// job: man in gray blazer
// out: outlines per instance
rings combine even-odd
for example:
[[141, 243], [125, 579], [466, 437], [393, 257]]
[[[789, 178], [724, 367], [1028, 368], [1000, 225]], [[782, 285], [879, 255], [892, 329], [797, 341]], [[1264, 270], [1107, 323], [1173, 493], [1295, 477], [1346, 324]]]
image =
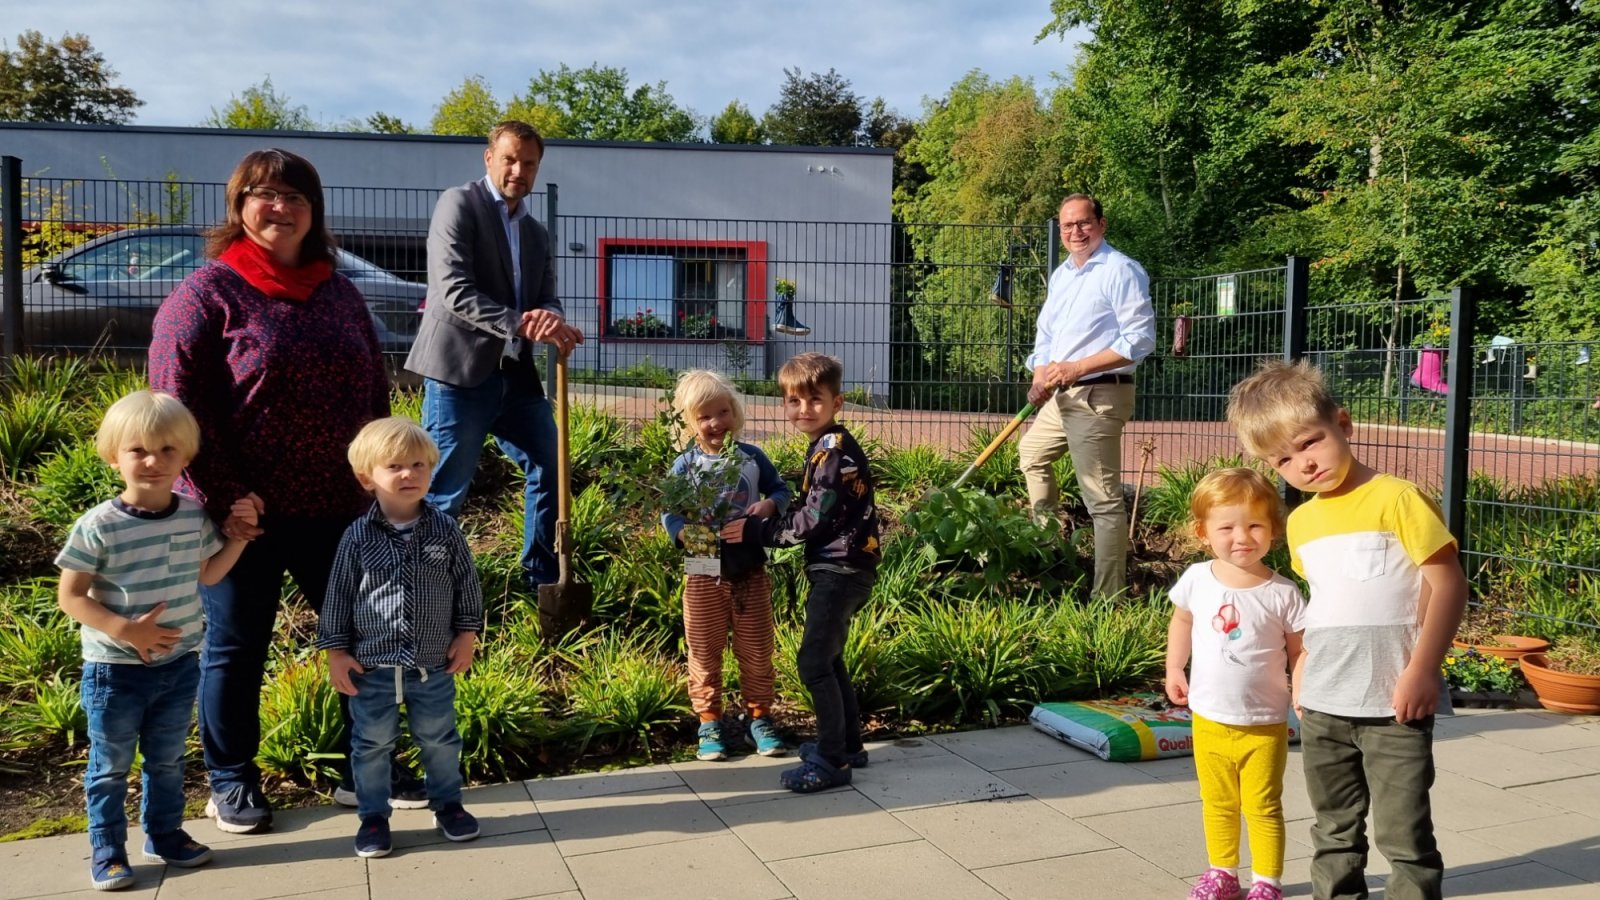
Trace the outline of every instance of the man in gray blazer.
[[424, 378], [423, 425], [438, 445], [441, 454], [427, 499], [452, 515], [458, 515], [476, 469], [485, 437], [489, 434], [525, 474], [524, 579], [530, 590], [558, 579], [553, 546], [556, 514], [556, 433], [553, 415], [534, 360], [533, 343], [548, 343], [564, 354], [584, 339], [580, 331], [567, 323], [555, 291], [555, 275], [548, 234], [524, 201], [532, 190], [544, 149], [541, 135], [527, 123], [511, 120], [495, 125], [484, 153], [486, 177], [443, 192], [434, 211], [427, 240], [428, 289], [422, 321], [405, 367]]

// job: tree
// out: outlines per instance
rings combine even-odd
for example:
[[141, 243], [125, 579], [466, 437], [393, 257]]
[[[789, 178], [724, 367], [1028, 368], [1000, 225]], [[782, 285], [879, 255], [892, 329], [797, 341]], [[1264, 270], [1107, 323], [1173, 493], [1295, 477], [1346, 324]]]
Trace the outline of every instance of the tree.
[[921, 165], [909, 159], [907, 148], [919, 130], [916, 122], [889, 108], [882, 97], [877, 97], [867, 107], [862, 128], [862, 143], [868, 146], [895, 150], [893, 181], [895, 193], [913, 193], [927, 178], [927, 172]]
[[760, 122], [743, 103], [736, 99], [729, 102], [728, 106], [709, 121], [709, 134], [711, 142], [722, 144], [760, 144], [765, 142], [765, 134]]
[[201, 126], [232, 129], [280, 131], [314, 130], [318, 127], [303, 105], [292, 105], [288, 97], [277, 93], [269, 75], [259, 84], [245, 89], [241, 95], [234, 96], [221, 110], [213, 107], [210, 115], [201, 122]]
[[486, 137], [491, 129], [503, 118], [501, 105], [494, 99], [488, 84], [482, 76], [473, 75], [465, 78], [461, 84], [446, 94], [434, 111], [430, 126], [430, 133], [444, 135], [469, 135]]
[[677, 105], [663, 81], [630, 89], [626, 69], [595, 65], [575, 70], [563, 64], [555, 71], [542, 70], [530, 82], [527, 93], [513, 100], [513, 105], [532, 110], [548, 110], [555, 120], [544, 131], [546, 136], [590, 140], [642, 141], [696, 141], [700, 124], [692, 112]]
[[126, 124], [132, 120], [135, 109], [144, 104], [131, 89], [115, 85], [117, 74], [93, 48], [88, 37], [82, 34], [65, 34], [58, 42], [47, 41], [39, 31], [29, 29], [18, 36], [15, 51], [0, 44], [0, 120], [100, 124]]
[[415, 128], [399, 118], [380, 111], [377, 111], [367, 117], [364, 123], [366, 131], [384, 134], [410, 134], [415, 133]]
[[765, 131], [773, 144], [816, 146], [854, 146], [857, 142], [863, 119], [861, 99], [852, 91], [850, 81], [831, 68], [826, 74], [813, 73], [804, 77], [798, 68], [784, 70], [785, 78], [778, 101], [769, 109], [763, 120]]

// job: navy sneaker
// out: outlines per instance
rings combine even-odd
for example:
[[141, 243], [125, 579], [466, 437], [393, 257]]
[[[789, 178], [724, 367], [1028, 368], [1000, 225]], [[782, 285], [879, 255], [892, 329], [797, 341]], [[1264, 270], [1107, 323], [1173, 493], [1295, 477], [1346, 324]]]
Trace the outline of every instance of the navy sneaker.
[[147, 836], [143, 851], [146, 862], [162, 862], [168, 865], [183, 868], [193, 868], [204, 864], [212, 860], [212, 852], [210, 848], [196, 841], [183, 830], [179, 830], [165, 834]]
[[269, 803], [257, 784], [246, 785], [231, 785], [223, 792], [213, 791], [206, 807], [206, 815], [215, 819], [216, 827], [223, 832], [241, 834], [257, 833], [270, 829], [272, 822], [272, 815]]
[[[846, 753], [846, 762], [852, 769], [859, 769], [869, 767], [869, 755], [867, 750], [864, 748], [858, 751]], [[797, 750], [796, 754], [801, 760], [816, 754], [816, 741], [802, 743]]]
[[95, 890], [118, 890], [132, 886], [136, 880], [123, 847], [103, 847], [94, 849], [91, 861], [91, 883]]
[[374, 858], [388, 855], [392, 848], [391, 834], [388, 820], [381, 816], [368, 816], [362, 820], [355, 839], [355, 852], [359, 858]]
[[390, 802], [392, 807], [400, 809], [426, 809], [430, 805], [424, 781], [407, 772], [400, 773], [391, 781]]
[[459, 802], [451, 802], [435, 812], [435, 822], [441, 833], [451, 841], [456, 842], [470, 841], [479, 836], [480, 830], [476, 818], [466, 811]]

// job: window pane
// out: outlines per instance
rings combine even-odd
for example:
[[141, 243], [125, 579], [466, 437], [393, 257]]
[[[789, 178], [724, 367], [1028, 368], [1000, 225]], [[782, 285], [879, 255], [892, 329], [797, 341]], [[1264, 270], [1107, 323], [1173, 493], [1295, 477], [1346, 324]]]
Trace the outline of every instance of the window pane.
[[[609, 314], [613, 332], [617, 331], [616, 324], [624, 319], [646, 324], [644, 331], [655, 331], [651, 318], [663, 326], [676, 320], [676, 305], [674, 299], [674, 259], [668, 256], [615, 254], [610, 256], [611, 284], [609, 291]], [[642, 334], [638, 336], [660, 336], [653, 334]]]
[[719, 326], [730, 336], [745, 336], [746, 285], [746, 264], [742, 261], [722, 261], [717, 263], [717, 314]]

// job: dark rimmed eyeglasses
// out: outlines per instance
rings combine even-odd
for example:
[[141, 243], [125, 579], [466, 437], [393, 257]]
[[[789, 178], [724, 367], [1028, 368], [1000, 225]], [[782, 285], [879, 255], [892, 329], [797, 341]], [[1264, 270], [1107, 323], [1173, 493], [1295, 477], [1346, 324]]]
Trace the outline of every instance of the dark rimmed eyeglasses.
[[285, 206], [298, 209], [308, 209], [312, 206], [310, 199], [304, 194], [292, 191], [279, 191], [270, 188], [255, 186], [248, 186], [245, 191], [248, 195], [256, 198], [269, 205], [273, 205], [281, 202]]

